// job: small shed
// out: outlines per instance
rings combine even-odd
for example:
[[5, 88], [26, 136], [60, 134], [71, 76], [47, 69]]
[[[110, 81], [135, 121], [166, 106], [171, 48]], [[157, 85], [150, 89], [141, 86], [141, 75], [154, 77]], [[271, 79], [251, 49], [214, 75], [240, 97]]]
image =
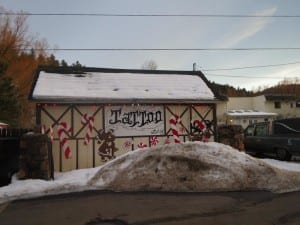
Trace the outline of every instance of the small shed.
[[55, 171], [66, 171], [74, 169], [95, 167], [129, 151], [146, 147], [188, 141], [197, 136], [200, 141], [216, 140], [216, 105], [217, 97], [209, 86], [209, 82], [200, 71], [136, 70], [97, 68], [51, 67], [40, 67], [36, 73], [29, 98], [36, 103], [36, 123], [41, 126], [43, 132], [47, 133], [52, 140], [54, 163]]

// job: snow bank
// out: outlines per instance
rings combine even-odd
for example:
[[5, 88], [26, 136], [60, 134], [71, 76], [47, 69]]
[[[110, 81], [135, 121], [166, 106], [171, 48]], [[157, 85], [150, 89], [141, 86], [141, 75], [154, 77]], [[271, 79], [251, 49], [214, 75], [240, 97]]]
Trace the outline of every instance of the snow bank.
[[[300, 163], [295, 163], [291, 162], [281, 161], [273, 159], [269, 159], [268, 158], [264, 159], [261, 159], [268, 164], [277, 168], [278, 168], [291, 171], [298, 171], [299, 173], [300, 169]], [[300, 174], [299, 175], [300, 177]]]
[[217, 143], [188, 142], [181, 144], [172, 144], [151, 149], [141, 149], [120, 157], [99, 169], [93, 178], [87, 183], [91, 186], [98, 186], [107, 190], [120, 191], [159, 191], [198, 192], [221, 191], [264, 190], [268, 190], [274, 192], [286, 192], [300, 190], [300, 173], [295, 171], [289, 171], [277, 168], [259, 159], [254, 158], [244, 153], [237, 151], [229, 146]]
[[37, 179], [17, 180], [15, 176], [13, 178], [11, 184], [0, 188], [0, 203], [11, 201], [17, 199], [25, 199], [43, 196], [83, 191], [91, 189], [87, 185], [87, 181], [94, 175], [99, 168], [93, 168], [89, 169], [74, 170], [70, 172], [62, 173], [55, 173], [55, 180], [49, 181]]
[[154, 148], [139, 149], [119, 157], [98, 168], [86, 169], [77, 170], [65, 173], [55, 173], [55, 181], [33, 180], [18, 180], [14, 178], [11, 184], [0, 188], [0, 203], [18, 199], [31, 198], [35, 197], [88, 190], [138, 191], [170, 191], [187, 192], [230, 191], [257, 190], [268, 190], [274, 192], [287, 192], [300, 190], [300, 163], [291, 163], [265, 159], [266, 160], [257, 159], [236, 150], [226, 145], [214, 143], [188, 142], [180, 144], [171, 144]]

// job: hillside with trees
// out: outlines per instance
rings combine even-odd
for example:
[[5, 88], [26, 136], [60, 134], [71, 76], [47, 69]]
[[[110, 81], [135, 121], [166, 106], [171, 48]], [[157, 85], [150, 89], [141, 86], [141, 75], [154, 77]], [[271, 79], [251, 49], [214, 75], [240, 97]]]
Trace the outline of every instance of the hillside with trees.
[[227, 85], [218, 84], [214, 82], [210, 82], [210, 87], [218, 93], [218, 95], [222, 96], [231, 97], [250, 97], [254, 95], [254, 92], [250, 91], [248, 91], [244, 88], [236, 88], [232, 86], [225, 84]]
[[[2, 13], [0, 17], [0, 81], [0, 120], [12, 126], [17, 126], [28, 127], [32, 121], [34, 106], [28, 102], [27, 98], [30, 90], [36, 68], [40, 65], [51, 65], [56, 66], [60, 63], [55, 59], [54, 55], [50, 55], [43, 50], [47, 48], [47, 43], [43, 40], [39, 40], [29, 34], [27, 25], [26, 24], [26, 16], [21, 15], [17, 16], [6, 15], [7, 11], [2, 8], [0, 10]], [[38, 51], [34, 51], [33, 49], [39, 49]]]
[[300, 99], [300, 79], [296, 77], [289, 79], [285, 79], [279, 82], [278, 83], [277, 85], [263, 89], [264, 88], [259, 88], [258, 91], [249, 91], [244, 88], [236, 88], [232, 86], [228, 85], [226, 85], [218, 84], [214, 82], [210, 82], [211, 87], [216, 91], [219, 95], [229, 97], [248, 97], [267, 94], [289, 95], [293, 95]]
[[[11, 16], [13, 15], [6, 15], [7, 11], [0, 7], [1, 16], [0, 14], [0, 80], [0, 121], [8, 124], [13, 127], [31, 127], [35, 121], [35, 104], [28, 102], [28, 97], [34, 77], [36, 69], [40, 66], [69, 66], [63, 59], [60, 63], [54, 55], [46, 51], [48, 44], [44, 39], [40, 40], [33, 36], [28, 32], [28, 28], [26, 22], [27, 17], [24, 15]], [[80, 62], [77, 62], [71, 66], [81, 66]]]
[[297, 78], [289, 79], [285, 79], [277, 84], [277, 85], [265, 89], [256, 93], [256, 95], [265, 94], [282, 94], [293, 95], [300, 99], [300, 79], [296, 77]]

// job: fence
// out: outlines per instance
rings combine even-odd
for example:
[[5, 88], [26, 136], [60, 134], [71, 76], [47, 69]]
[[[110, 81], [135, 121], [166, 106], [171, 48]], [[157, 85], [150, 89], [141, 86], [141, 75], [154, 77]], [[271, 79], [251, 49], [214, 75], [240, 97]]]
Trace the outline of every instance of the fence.
[[29, 129], [19, 128], [0, 128], [0, 140], [3, 140], [11, 138], [14, 139], [18, 139], [24, 134], [33, 130]]

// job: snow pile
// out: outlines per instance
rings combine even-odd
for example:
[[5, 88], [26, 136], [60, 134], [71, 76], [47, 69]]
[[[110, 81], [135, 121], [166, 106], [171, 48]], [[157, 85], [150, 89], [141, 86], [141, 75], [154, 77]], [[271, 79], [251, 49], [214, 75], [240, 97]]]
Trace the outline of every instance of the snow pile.
[[267, 190], [275, 192], [286, 192], [300, 190], [300, 172], [283, 170], [272, 166], [258, 159], [256, 159], [244, 153], [239, 152], [229, 146], [217, 143], [188, 142], [181, 144], [172, 144], [151, 149], [142, 149], [123, 156], [111, 162], [99, 169], [95, 175], [88, 183], [88, 185], [115, 191], [160, 191], [197, 192], [220, 191], [261, 190]]
[[17, 180], [15, 176], [14, 176], [10, 185], [6, 186], [0, 188], [0, 203], [11, 201], [17, 199], [25, 199], [43, 196], [75, 192], [83, 191], [91, 189], [87, 185], [87, 181], [94, 175], [99, 168], [92, 168], [88, 169], [75, 170], [70, 172], [62, 173], [55, 173], [55, 180], [49, 181], [41, 180], [37, 179]]
[[18, 199], [31, 198], [35, 197], [88, 190], [136, 191], [167, 191], [190, 192], [225, 191], [260, 190], [268, 190], [274, 192], [287, 192], [300, 190], [300, 163], [291, 163], [274, 160], [263, 160], [254, 158], [244, 153], [237, 151], [229, 146], [217, 143], [188, 142], [180, 144], [171, 144], [154, 148], [139, 149], [119, 157], [102, 166], [97, 168], [77, 170], [65, 173], [55, 173], [55, 181], [33, 180], [18, 180], [14, 178], [10, 185], [0, 188], [0, 203]]
[[[267, 158], [265, 159], [261, 159], [265, 162], [270, 165], [280, 169], [292, 171], [296, 171], [300, 172], [300, 167], [300, 163], [296, 163], [290, 162], [281, 161], [273, 159], [269, 159]], [[300, 177], [300, 173], [298, 174]]]

